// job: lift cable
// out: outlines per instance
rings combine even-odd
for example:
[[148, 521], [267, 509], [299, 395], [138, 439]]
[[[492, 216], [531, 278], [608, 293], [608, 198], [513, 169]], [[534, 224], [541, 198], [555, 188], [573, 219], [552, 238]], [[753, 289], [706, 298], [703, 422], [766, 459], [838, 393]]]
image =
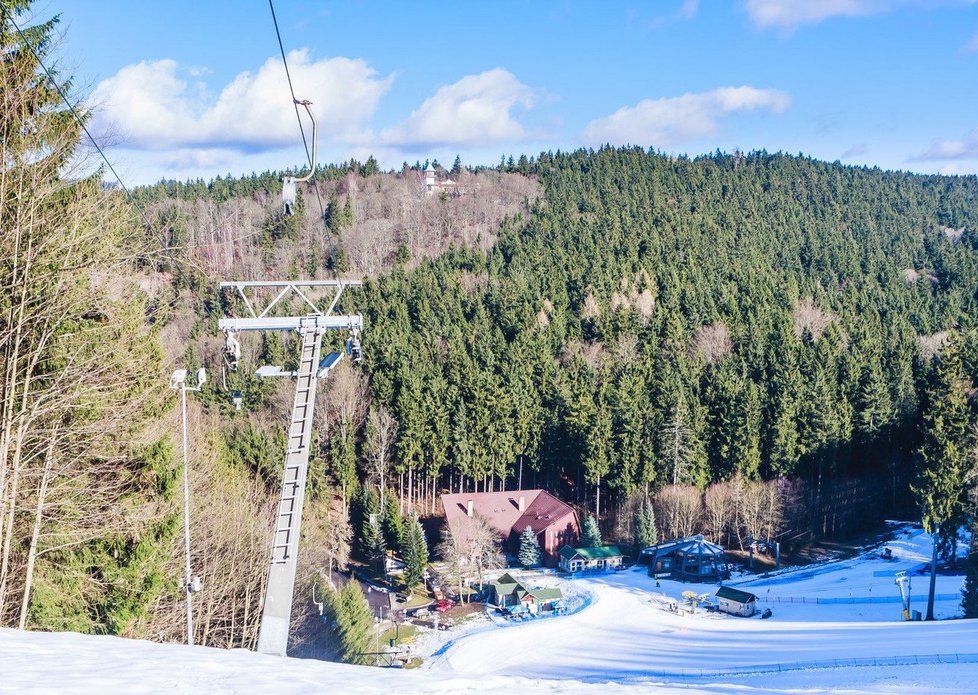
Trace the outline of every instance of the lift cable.
[[68, 98], [63, 89], [58, 83], [51, 72], [45, 65], [39, 54], [18, 25], [13, 16], [3, 3], [0, 3], [0, 9], [16, 30], [21, 39], [58, 93], [83, 131], [112, 173], [132, 204], [138, 211], [148, 227], [153, 228], [144, 209], [136, 200], [103, 151]]
[[332, 263], [331, 262], [333, 274], [337, 281], [340, 281], [339, 272], [337, 266], [337, 255], [332, 233], [326, 221], [325, 208], [316, 175], [315, 166], [306, 137], [299, 110], [300, 101], [296, 98], [288, 63], [274, 7], [273, 0], [269, 0], [269, 5], [277, 38], [296, 115], [306, 154], [312, 173], [312, 179], [320, 213], [320, 218], [323, 222]]

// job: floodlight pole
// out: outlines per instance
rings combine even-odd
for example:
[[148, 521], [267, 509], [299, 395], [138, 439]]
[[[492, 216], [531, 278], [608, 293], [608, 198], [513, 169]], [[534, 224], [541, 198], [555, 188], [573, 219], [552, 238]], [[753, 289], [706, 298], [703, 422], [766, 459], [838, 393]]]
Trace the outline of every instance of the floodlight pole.
[[182, 405], [183, 473], [184, 499], [185, 580], [185, 585], [187, 620], [187, 637], [188, 645], [193, 645], [194, 641], [193, 634], [192, 602], [191, 557], [189, 488], [188, 461], [187, 422], [187, 406], [186, 385], [183, 384], [181, 390]]
[[200, 391], [206, 378], [204, 370], [200, 369], [197, 373], [198, 385], [192, 388], [186, 385], [186, 370], [176, 370], [171, 379], [171, 388], [180, 390], [181, 394], [183, 470], [184, 504], [185, 575], [187, 639], [188, 646], [194, 644], [193, 632], [192, 597], [195, 590], [191, 569], [190, 510], [187, 420], [187, 391]]

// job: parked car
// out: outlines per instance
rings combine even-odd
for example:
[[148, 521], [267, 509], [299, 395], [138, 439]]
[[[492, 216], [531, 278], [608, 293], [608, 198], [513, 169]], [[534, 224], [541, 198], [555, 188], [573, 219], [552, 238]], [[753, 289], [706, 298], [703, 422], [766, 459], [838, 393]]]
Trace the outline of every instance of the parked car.
[[438, 612], [443, 613], [450, 609], [453, 605], [452, 601], [445, 599], [441, 599], [435, 604], [435, 608]]

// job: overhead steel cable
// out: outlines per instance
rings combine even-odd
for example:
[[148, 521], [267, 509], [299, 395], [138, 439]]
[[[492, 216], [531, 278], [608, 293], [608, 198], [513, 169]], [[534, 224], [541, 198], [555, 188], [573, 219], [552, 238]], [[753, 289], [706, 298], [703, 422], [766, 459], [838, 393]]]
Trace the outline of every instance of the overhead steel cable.
[[291, 96], [304, 147], [312, 174], [312, 179], [320, 213], [320, 217], [323, 222], [332, 263], [333, 276], [339, 281], [340, 279], [337, 264], [337, 255], [332, 233], [326, 220], [325, 208], [316, 176], [315, 166], [306, 137], [299, 110], [300, 101], [296, 97], [287, 58], [274, 7], [273, 0], [269, 0], [270, 9]]
[[314, 166], [305, 134], [304, 129], [299, 111], [299, 102], [296, 98], [288, 63], [281, 36], [273, 3], [273, 0], [269, 0], [269, 5], [277, 38], [286, 74], [287, 80], [292, 98], [296, 116], [303, 142], [305, 152], [311, 168]]
[[138, 203], [101, 148], [70, 101], [62, 88], [55, 79], [53, 75], [43, 62], [38, 51], [33, 46], [19, 26], [12, 15], [3, 3], [0, 3], [0, 9], [19, 35], [22, 41], [43, 71], [81, 128], [112, 173], [132, 204], [140, 214], [147, 226], [151, 228], [152, 226], [142, 206]]

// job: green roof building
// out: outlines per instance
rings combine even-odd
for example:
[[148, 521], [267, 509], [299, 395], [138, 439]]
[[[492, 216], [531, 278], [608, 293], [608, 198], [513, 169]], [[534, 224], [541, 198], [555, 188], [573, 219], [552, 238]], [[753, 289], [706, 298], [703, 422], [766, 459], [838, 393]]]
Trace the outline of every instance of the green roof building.
[[612, 546], [574, 548], [568, 545], [561, 548], [559, 555], [559, 565], [562, 570], [572, 573], [584, 571], [602, 571], [621, 567], [623, 562], [623, 555], [618, 547]]
[[553, 610], [564, 599], [560, 588], [529, 588], [513, 577], [509, 573], [505, 573], [491, 583], [493, 594], [493, 601], [499, 608], [512, 612], [524, 612], [535, 613], [541, 610]]

